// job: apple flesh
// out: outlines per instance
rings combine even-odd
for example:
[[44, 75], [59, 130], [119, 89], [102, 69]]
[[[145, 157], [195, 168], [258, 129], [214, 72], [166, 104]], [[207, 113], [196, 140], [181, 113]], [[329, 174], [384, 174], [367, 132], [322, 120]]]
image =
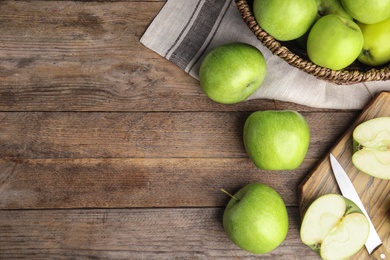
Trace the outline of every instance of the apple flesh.
[[390, 18], [378, 23], [367, 25], [368, 24], [357, 23], [361, 29], [363, 34], [364, 40], [363, 48], [358, 58], [359, 61], [370, 66], [377, 66], [382, 65], [390, 61]]
[[253, 7], [253, 13], [258, 24], [268, 33], [276, 39], [282, 41], [287, 41], [297, 39], [306, 33], [312, 25], [316, 18], [317, 10], [316, 0], [296, 0], [292, 1], [278, 0], [254, 0]]
[[368, 220], [355, 203], [344, 197], [338, 194], [327, 194], [319, 197], [309, 206], [303, 218], [300, 233], [302, 242], [318, 253], [323, 260], [345, 259], [357, 253], [364, 245], [368, 237], [370, 228]]
[[249, 157], [258, 168], [265, 170], [289, 170], [296, 169], [303, 161], [308, 151], [310, 140], [310, 130], [307, 122], [303, 116], [296, 111], [288, 110], [269, 110], [265, 111], [257, 111], [252, 113], [247, 119], [244, 125], [243, 138], [246, 151]]
[[353, 150], [352, 161], [355, 167], [361, 171], [376, 178], [385, 179], [390, 179], [390, 117], [380, 117], [371, 119], [360, 124], [353, 130]]
[[329, 14], [322, 17], [315, 23], [310, 31], [307, 42], [307, 50], [310, 60], [317, 65], [334, 70], [340, 70], [352, 64], [358, 58], [363, 46], [363, 35], [358, 25], [351, 20], [334, 14]]
[[258, 49], [251, 45], [238, 42], [220, 45], [209, 52], [201, 63], [199, 74], [200, 84], [204, 92], [210, 99], [223, 104], [229, 104], [238, 103], [244, 101], [254, 92], [258, 89], [264, 80], [266, 73], [266, 62], [262, 53]]
[[265, 254], [272, 251], [282, 243], [287, 235], [289, 222], [287, 210], [284, 202], [280, 195], [272, 187], [259, 183], [250, 183], [239, 190], [230, 200], [225, 209], [223, 216], [223, 227], [229, 237], [236, 245], [245, 250], [257, 254]]

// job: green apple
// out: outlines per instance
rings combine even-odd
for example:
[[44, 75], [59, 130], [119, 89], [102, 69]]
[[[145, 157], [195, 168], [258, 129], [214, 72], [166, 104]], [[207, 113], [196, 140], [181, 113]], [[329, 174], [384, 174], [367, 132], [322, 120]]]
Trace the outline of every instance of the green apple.
[[368, 24], [357, 23], [361, 29], [363, 34], [364, 40], [363, 48], [358, 58], [359, 61], [365, 64], [372, 66], [377, 66], [382, 65], [390, 61], [390, 18], [385, 20], [378, 23], [367, 25]]
[[390, 17], [390, 0], [340, 0], [345, 9], [353, 18], [362, 23], [369, 24], [377, 23], [386, 19]]
[[258, 89], [264, 80], [266, 73], [266, 62], [263, 55], [260, 50], [251, 45], [238, 42], [222, 44], [210, 51], [205, 57], [201, 63], [199, 73], [200, 85], [208, 97], [217, 102], [227, 104], [239, 103], [245, 100], [254, 92]]
[[302, 242], [318, 253], [324, 260], [346, 259], [359, 251], [364, 245], [368, 237], [370, 228], [368, 220], [355, 203], [344, 197], [338, 194], [325, 194], [316, 199], [309, 207], [304, 215], [300, 231], [300, 235]]
[[352, 135], [353, 137], [353, 150], [352, 161], [355, 167], [371, 176], [383, 179], [390, 179], [390, 117], [379, 117], [377, 118], [371, 119], [360, 124], [355, 128]]
[[313, 24], [317, 14], [317, 9], [316, 0], [296, 0], [292, 1], [278, 0], [254, 0], [253, 9], [254, 16], [258, 24], [268, 33], [276, 39], [282, 41], [287, 41], [296, 39], [305, 34]]
[[245, 250], [257, 254], [264, 254], [270, 252], [279, 246], [284, 240], [287, 235], [289, 223], [287, 210], [284, 202], [280, 195], [272, 188], [264, 184], [258, 183], [250, 183], [242, 188], [234, 195], [225, 208], [223, 216], [223, 227], [229, 237], [236, 245]]
[[331, 14], [335, 14], [348, 19], [353, 20], [353, 19], [345, 10], [340, 0], [316, 0], [317, 4], [318, 12], [319, 17], [326, 16], [324, 15]]
[[[353, 20], [353, 19], [345, 10], [342, 5], [340, 0], [316, 0], [318, 12], [317, 15], [315, 22], [313, 24], [320, 18], [328, 14], [335, 14], [351, 20]], [[297, 39], [296, 38], [296, 43], [302, 48], [306, 50], [307, 48], [307, 39], [310, 32], [311, 27], [305, 34]]]
[[307, 42], [307, 50], [310, 60], [317, 65], [334, 70], [340, 70], [352, 64], [358, 58], [363, 46], [363, 35], [358, 25], [351, 20], [334, 14], [329, 14], [322, 17], [315, 23], [310, 31]]
[[251, 114], [246, 120], [243, 133], [244, 146], [249, 157], [258, 168], [265, 170], [290, 170], [295, 169], [300, 166], [304, 159], [308, 150], [310, 141], [310, 130], [307, 122], [303, 116], [296, 111], [286, 110], [269, 110], [265, 111], [257, 111]]

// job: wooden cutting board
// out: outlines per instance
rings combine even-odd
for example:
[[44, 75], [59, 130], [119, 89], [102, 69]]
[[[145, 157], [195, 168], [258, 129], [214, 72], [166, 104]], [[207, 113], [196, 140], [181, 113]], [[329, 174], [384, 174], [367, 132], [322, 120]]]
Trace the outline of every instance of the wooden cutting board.
[[[352, 163], [351, 159], [352, 155], [352, 132], [357, 125], [363, 122], [376, 117], [390, 116], [390, 92], [382, 92], [366, 107], [354, 123], [350, 127], [337, 143], [329, 152], [335, 156], [348, 174], [354, 185], [367, 211], [387, 250], [390, 251], [390, 181], [371, 177], [355, 168]], [[331, 193], [340, 193], [338, 186], [332, 172], [330, 163], [329, 154], [323, 159], [299, 186], [298, 193], [300, 206], [301, 218], [313, 200], [324, 194]], [[352, 259], [371, 259], [364, 246]]]

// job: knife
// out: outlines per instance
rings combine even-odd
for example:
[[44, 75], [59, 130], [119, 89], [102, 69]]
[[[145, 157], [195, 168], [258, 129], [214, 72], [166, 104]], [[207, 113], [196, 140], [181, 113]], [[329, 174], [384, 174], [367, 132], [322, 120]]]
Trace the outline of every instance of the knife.
[[361, 210], [367, 218], [370, 226], [370, 230], [368, 238], [365, 244], [365, 246], [369, 254], [375, 259], [380, 260], [385, 259], [390, 260], [390, 255], [387, 251], [380, 238], [362, 202], [351, 181], [346, 173], [340, 164], [334, 156], [330, 153], [330, 160], [333, 172], [339, 187], [343, 196], [349, 199], [355, 203]]

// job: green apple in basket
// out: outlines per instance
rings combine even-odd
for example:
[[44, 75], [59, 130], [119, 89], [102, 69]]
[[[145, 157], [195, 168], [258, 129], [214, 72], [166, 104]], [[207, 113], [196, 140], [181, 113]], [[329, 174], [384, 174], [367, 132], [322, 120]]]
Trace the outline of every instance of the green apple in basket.
[[312, 62], [323, 67], [335, 70], [340, 70], [352, 64], [358, 58], [363, 46], [363, 35], [361, 30], [357, 24], [351, 20], [334, 14], [329, 14], [320, 18], [313, 26], [310, 31], [307, 42], [307, 48], [308, 56]]
[[[316, 21], [320, 18], [326, 15], [331, 14], [335, 14], [348, 19], [353, 20], [353, 19], [345, 10], [342, 5], [340, 0], [316, 0], [317, 6], [318, 11]], [[310, 28], [305, 34], [296, 40], [296, 43], [302, 48], [306, 50], [307, 46], [307, 39], [310, 32]]]
[[231, 104], [241, 102], [245, 100], [258, 89], [264, 80], [266, 73], [266, 62], [262, 53], [258, 49], [251, 45], [238, 42], [234, 42], [221, 45], [215, 48], [208, 53], [202, 61], [199, 72], [200, 85], [207, 96], [214, 101], [225, 104]]
[[231, 198], [224, 211], [223, 218], [223, 226], [228, 236], [236, 245], [245, 250], [257, 254], [264, 254], [272, 251], [280, 245], [284, 240], [288, 232], [288, 227], [289, 223], [287, 210], [283, 200], [276, 190], [264, 184], [258, 183], [250, 183], [243, 187]]
[[355, 167], [371, 176], [383, 179], [390, 179], [390, 117], [380, 117], [371, 119], [360, 124], [353, 130], [353, 150], [352, 161]]
[[300, 231], [300, 236], [303, 243], [307, 245], [316, 252], [325, 260], [346, 259], [359, 251], [364, 245], [368, 237], [370, 228], [368, 220], [355, 203], [344, 197], [338, 194], [325, 194], [314, 200], [310, 205], [304, 214]]
[[277, 40], [282, 41], [288, 41], [296, 39], [300, 37], [306, 33], [312, 25], [316, 18], [317, 14], [317, 7], [316, 0], [296, 0], [292, 1], [280, 0], [254, 0], [253, 7], [253, 12], [256, 20], [260, 27]]
[[342, 4], [340, 0], [319, 0], [315, 1], [317, 2], [318, 13], [319, 17], [326, 16], [324, 15], [331, 14], [335, 14], [351, 20], [353, 20], [353, 18], [347, 13]]
[[299, 112], [288, 110], [268, 110], [266, 111], [257, 111], [252, 113], [245, 121], [243, 134], [244, 146], [249, 157], [258, 168], [265, 170], [290, 170], [295, 169], [300, 166], [304, 159], [308, 150], [310, 141], [310, 130], [306, 120]]
[[363, 34], [364, 40], [363, 48], [358, 58], [359, 61], [365, 64], [372, 66], [377, 66], [382, 65], [390, 61], [390, 18], [385, 20], [378, 23], [372, 24], [366, 25], [368, 24], [357, 23], [361, 29]]
[[341, 0], [342, 4], [344, 8], [353, 18], [362, 23], [369, 24], [377, 23], [386, 19], [390, 17], [390, 0]]

